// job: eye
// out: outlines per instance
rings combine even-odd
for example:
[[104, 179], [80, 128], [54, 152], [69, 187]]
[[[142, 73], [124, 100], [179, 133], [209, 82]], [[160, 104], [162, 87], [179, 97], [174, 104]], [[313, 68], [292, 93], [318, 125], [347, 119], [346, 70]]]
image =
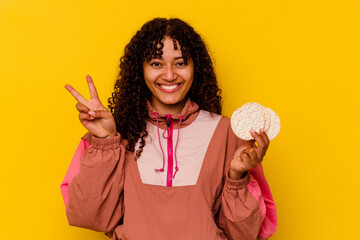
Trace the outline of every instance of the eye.
[[178, 62], [177, 65], [178, 66], [185, 66], [186, 65], [184, 61], [180, 61], [182, 62]]
[[150, 63], [151, 66], [158, 67], [161, 65], [159, 62], [154, 62]]

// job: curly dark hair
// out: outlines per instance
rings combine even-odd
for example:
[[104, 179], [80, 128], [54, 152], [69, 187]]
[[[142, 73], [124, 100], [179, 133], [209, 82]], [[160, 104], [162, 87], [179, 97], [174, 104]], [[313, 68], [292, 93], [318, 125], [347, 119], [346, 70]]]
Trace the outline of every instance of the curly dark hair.
[[148, 119], [147, 101], [151, 99], [151, 93], [145, 83], [143, 71], [143, 65], [144, 61], [149, 61], [155, 57], [161, 57], [164, 37], [170, 37], [173, 41], [175, 50], [177, 49], [176, 40], [180, 47], [185, 63], [191, 58], [194, 64], [194, 81], [187, 95], [190, 99], [198, 104], [200, 109], [206, 110], [214, 113], [221, 114], [222, 107], [221, 98], [221, 90], [219, 89], [211, 58], [204, 42], [191, 26], [182, 20], [175, 18], [168, 19], [164, 18], [156, 18], [145, 23], [137, 33], [132, 38], [125, 48], [124, 54], [120, 59], [120, 72], [117, 78], [112, 95], [108, 100], [110, 110], [114, 117], [116, 124], [117, 130], [124, 138], [128, 140], [127, 151], [134, 151], [136, 143], [140, 140], [140, 146], [135, 155], [136, 158], [140, 157], [145, 145], [145, 138], [148, 134], [146, 127], [146, 119]]

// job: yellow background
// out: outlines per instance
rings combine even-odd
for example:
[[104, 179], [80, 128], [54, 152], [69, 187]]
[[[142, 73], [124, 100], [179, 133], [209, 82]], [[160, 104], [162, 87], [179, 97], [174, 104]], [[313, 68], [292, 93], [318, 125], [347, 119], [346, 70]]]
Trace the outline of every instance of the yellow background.
[[189, 22], [205, 39], [214, 57], [217, 75], [223, 91], [225, 115], [230, 116], [232, 112], [246, 102], [255, 101], [275, 110], [281, 119], [281, 132], [271, 143], [263, 165], [278, 208], [278, 229], [272, 239], [278, 240], [301, 239], [356, 239], [359, 222], [359, 153], [360, 137], [359, 124], [360, 0], [315, 0], [292, 1], [285, 0], [251, 1], [138, 1], [80, 1], [0, 0], [0, 90], [1, 133], [0, 148], [1, 153], [0, 182], [0, 240], [27, 239], [82, 240], [108, 239], [104, 234], [68, 226], [59, 186], [64, 176], [76, 147], [85, 130], [79, 122], [75, 108], [75, 101], [63, 86], [68, 82], [88, 97], [85, 75], [91, 74], [104, 104], [110, 95], [117, 74], [119, 60], [125, 45], [142, 24], [154, 17], [179, 17]]

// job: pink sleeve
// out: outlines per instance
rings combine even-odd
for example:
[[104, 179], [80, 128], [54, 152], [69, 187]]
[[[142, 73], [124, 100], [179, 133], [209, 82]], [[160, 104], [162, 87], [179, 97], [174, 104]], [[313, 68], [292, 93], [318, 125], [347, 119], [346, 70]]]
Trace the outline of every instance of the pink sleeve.
[[68, 208], [69, 196], [69, 186], [75, 175], [76, 176], [80, 171], [80, 166], [81, 158], [86, 149], [90, 146], [91, 146], [89, 142], [85, 139], [81, 139], [81, 141], [76, 150], [69, 167], [64, 179], [63, 180], [60, 186], [61, 191], [64, 202], [66, 209]]
[[248, 185], [249, 190], [258, 201], [260, 210], [263, 218], [263, 221], [259, 235], [260, 237], [268, 238], [273, 235], [277, 228], [277, 216], [276, 207], [271, 193], [270, 188], [265, 178], [265, 177], [261, 163], [258, 166], [250, 170], [250, 174], [252, 177]]

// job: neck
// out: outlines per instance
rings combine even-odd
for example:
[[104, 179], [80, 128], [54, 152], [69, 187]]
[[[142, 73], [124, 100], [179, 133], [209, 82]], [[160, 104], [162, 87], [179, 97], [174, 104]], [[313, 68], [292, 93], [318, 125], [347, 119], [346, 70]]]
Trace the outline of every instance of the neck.
[[183, 100], [175, 104], [163, 104], [153, 100], [152, 98], [150, 102], [151, 104], [156, 110], [157, 110], [159, 114], [164, 115], [169, 114], [174, 115], [180, 113], [184, 107], [187, 99], [185, 97]]

